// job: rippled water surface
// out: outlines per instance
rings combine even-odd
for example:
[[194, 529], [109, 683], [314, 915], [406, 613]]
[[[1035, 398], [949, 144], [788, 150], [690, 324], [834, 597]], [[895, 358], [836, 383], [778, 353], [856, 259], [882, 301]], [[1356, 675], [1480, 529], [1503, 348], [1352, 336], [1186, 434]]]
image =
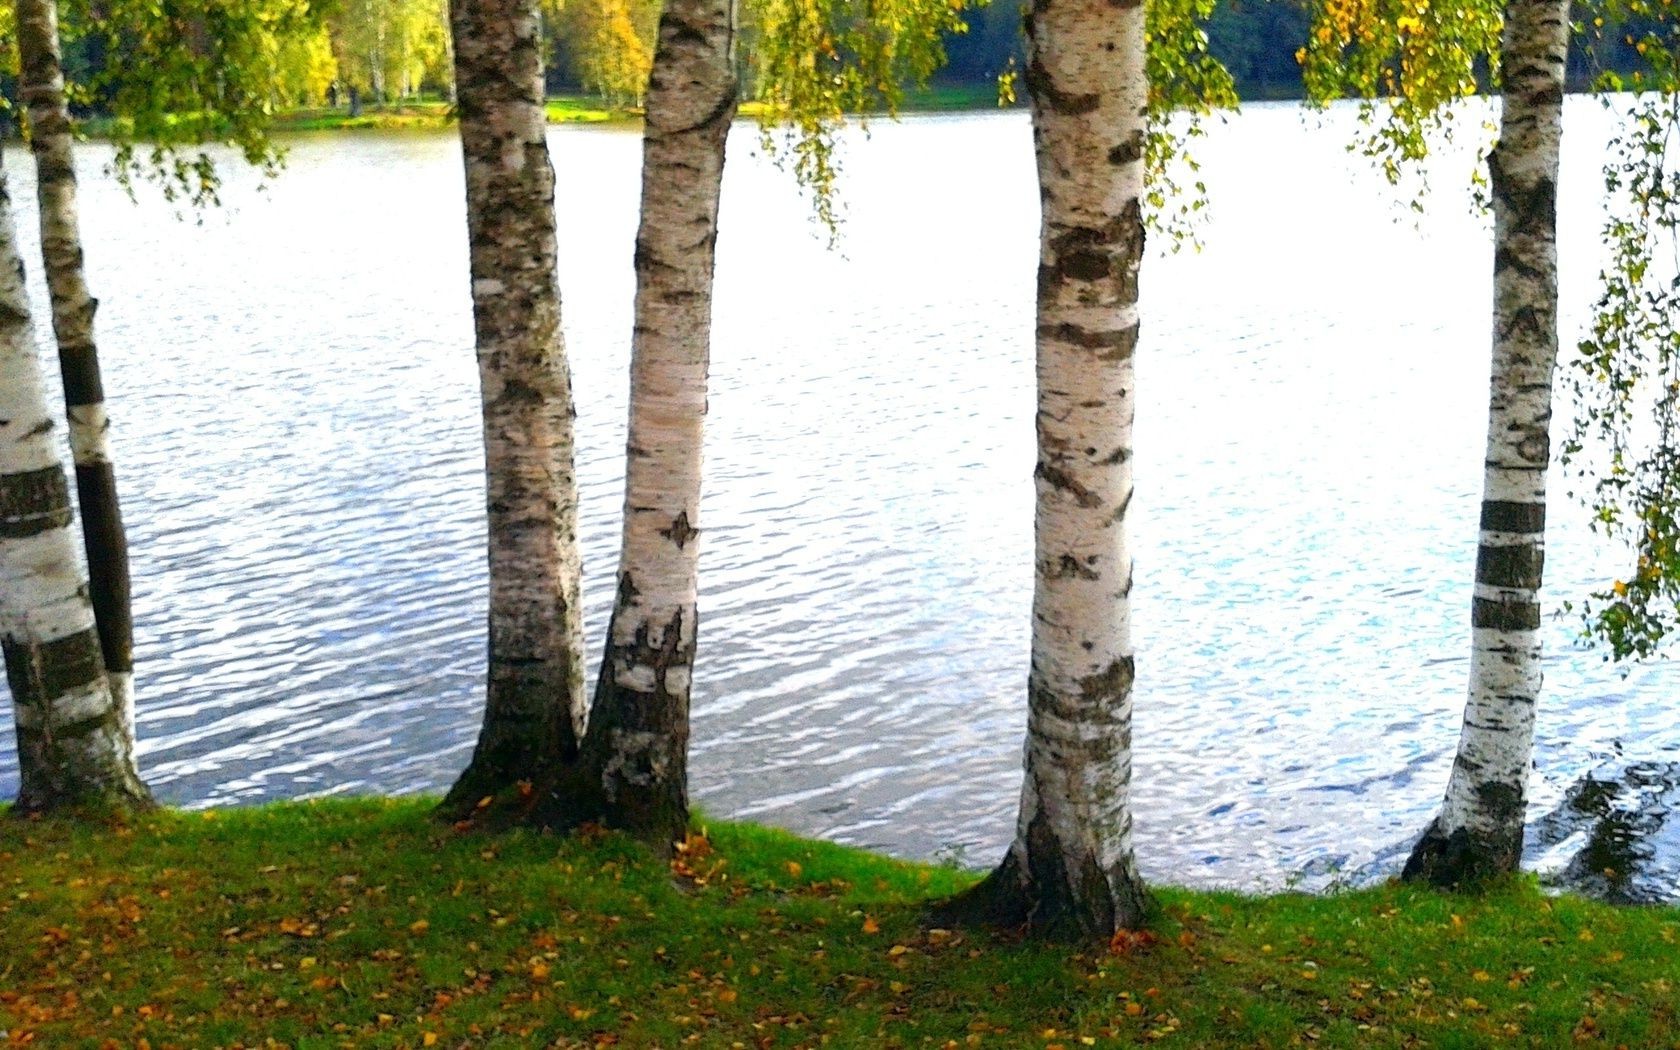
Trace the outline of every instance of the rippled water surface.
[[[1137, 441], [1138, 853], [1151, 879], [1251, 887], [1389, 871], [1443, 790], [1462, 707], [1485, 397], [1490, 258], [1485, 223], [1463, 204], [1464, 156], [1436, 169], [1437, 205], [1419, 228], [1342, 151], [1346, 126], [1306, 126], [1293, 108], [1257, 106], [1221, 128], [1200, 149], [1214, 205], [1204, 250], [1149, 262]], [[163, 204], [133, 205], [98, 175], [102, 152], [88, 147], [84, 214], [136, 569], [140, 762], [163, 799], [192, 806], [351, 792], [441, 790], [467, 759], [479, 715], [485, 593], [481, 469], [458, 149], [451, 135], [296, 139], [287, 172], [263, 193], [234, 176], [228, 213], [180, 223]], [[838, 253], [825, 251], [789, 181], [758, 155], [750, 128], [733, 138], [720, 244], [692, 793], [705, 808], [910, 856], [988, 863], [1008, 841], [1018, 792], [1030, 589], [1031, 349], [1037, 196], [1024, 114], [909, 119], [849, 144], [842, 187], [849, 218]], [[603, 630], [617, 534], [639, 139], [624, 130], [556, 129], [565, 325], [577, 382], [590, 636]], [[1618, 672], [1571, 645], [1572, 621], [1551, 621], [1533, 814], [1547, 814], [1606, 756], [1661, 765], [1680, 757], [1671, 667]], [[1566, 295], [1584, 305], [1598, 253], [1595, 195], [1601, 119], [1576, 107], [1563, 189]], [[1553, 606], [1616, 571], [1571, 508], [1556, 512], [1547, 571]], [[14, 150], [5, 159], [31, 251], [28, 164]], [[0, 749], [0, 798], [16, 791], [15, 754]]]

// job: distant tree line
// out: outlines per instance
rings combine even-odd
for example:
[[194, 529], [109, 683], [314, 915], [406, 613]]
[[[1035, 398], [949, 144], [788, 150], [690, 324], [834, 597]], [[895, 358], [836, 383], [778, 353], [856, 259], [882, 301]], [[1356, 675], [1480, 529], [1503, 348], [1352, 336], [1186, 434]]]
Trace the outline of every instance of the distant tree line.
[[[1225, 0], [1216, 6], [1205, 24], [1209, 53], [1229, 71], [1242, 98], [1250, 100], [1305, 98], [1302, 68], [1297, 56], [1311, 29], [1313, 16], [1307, 0]], [[989, 4], [964, 11], [969, 31], [946, 37], [948, 62], [938, 79], [953, 84], [984, 84], [1023, 67], [1025, 42], [1020, 30], [1025, 10], [1016, 0], [994, 0]], [[1570, 90], [1588, 90], [1603, 72], [1628, 74], [1647, 65], [1636, 47], [1649, 28], [1641, 19], [1577, 4], [1571, 14], [1580, 31], [1569, 52], [1568, 79]], [[1484, 70], [1481, 77], [1484, 91], [1488, 87]]]

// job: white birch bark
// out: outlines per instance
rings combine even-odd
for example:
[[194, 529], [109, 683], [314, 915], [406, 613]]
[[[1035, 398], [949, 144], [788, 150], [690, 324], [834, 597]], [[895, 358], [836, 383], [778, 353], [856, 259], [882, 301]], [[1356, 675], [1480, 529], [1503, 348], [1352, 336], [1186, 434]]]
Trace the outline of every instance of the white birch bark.
[[67, 481], [52, 440], [45, 384], [38, 362], [6, 182], [0, 172], [0, 642], [13, 699], [21, 781], [16, 807], [20, 813], [89, 805], [129, 807], [149, 805], [150, 798], [134, 767], [132, 736], [108, 687], [94, 616], [70, 531], [72, 518]]
[[585, 777], [599, 779], [601, 822], [637, 833], [660, 847], [682, 837], [688, 820], [686, 783], [690, 696], [696, 645], [702, 442], [707, 403], [714, 259], [726, 139], [736, 107], [732, 0], [667, 0], [661, 16], [645, 109], [642, 210], [635, 255], [637, 289], [632, 353], [626, 489], [617, 597], [585, 747]]
[[20, 65], [19, 94], [29, 116], [31, 146], [37, 168], [37, 199], [43, 266], [49, 289], [85, 549], [89, 571], [90, 597], [97, 622], [110, 690], [133, 736], [133, 638], [129, 557], [108, 437], [110, 427], [93, 324], [97, 305], [85, 282], [70, 115], [66, 103], [56, 0], [15, 0]]
[[585, 713], [582, 677], [582, 643], [572, 394], [560, 327], [553, 172], [545, 139], [546, 125], [540, 79], [536, 4], [530, 0], [455, 0], [451, 12], [467, 202], [473, 300], [486, 446], [490, 582], [488, 694], [484, 722], [471, 764], [443, 803], [444, 813], [471, 812], [478, 800], [524, 781], [540, 781], [575, 756]]
[[1000, 868], [971, 894], [950, 904], [950, 918], [1026, 925], [1036, 933], [1102, 938], [1142, 923], [1145, 893], [1133, 860], [1130, 801], [1133, 649], [1129, 633], [1132, 562], [1127, 539], [1127, 512], [1132, 493], [1133, 355], [1138, 335], [1138, 275], [1144, 240], [1141, 203], [1147, 94], [1142, 0], [1038, 0], [1028, 20], [1029, 58], [1026, 79], [1031, 98], [1043, 211], [1037, 316], [1038, 443], [1034, 601], [1025, 778], [1015, 840]]
[[1569, 10], [1567, 0], [1508, 0], [1503, 40], [1503, 108], [1498, 142], [1488, 161], [1495, 215], [1494, 305], [1488, 439], [1472, 619], [1473, 640], [1468, 699], [1457, 753], [1442, 809], [1413, 851], [1404, 876], [1449, 885], [1515, 869], [1520, 863], [1536, 704], [1541, 690], [1540, 605], [1550, 441], [1552, 377], [1558, 350], [1557, 319], [1556, 185], [1559, 162]]

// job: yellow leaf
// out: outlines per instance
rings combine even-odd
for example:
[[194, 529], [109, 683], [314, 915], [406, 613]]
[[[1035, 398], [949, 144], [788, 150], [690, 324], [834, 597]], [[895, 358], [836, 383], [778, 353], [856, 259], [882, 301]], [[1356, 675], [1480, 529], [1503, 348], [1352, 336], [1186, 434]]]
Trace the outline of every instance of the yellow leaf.
[[417, 934], [423, 934], [429, 930], [429, 921], [424, 919], [416, 921], [409, 926], [411, 932]]
[[422, 1039], [423, 1046], [429, 1047], [436, 1045], [438, 1038], [437, 1033], [428, 1031], [423, 1034]]
[[797, 861], [788, 861], [785, 866], [788, 873], [792, 878], [797, 879], [801, 877], [802, 873], [802, 867]]
[[862, 925], [862, 932], [871, 935], [878, 933], [880, 929], [878, 922], [873, 916], [866, 916]]

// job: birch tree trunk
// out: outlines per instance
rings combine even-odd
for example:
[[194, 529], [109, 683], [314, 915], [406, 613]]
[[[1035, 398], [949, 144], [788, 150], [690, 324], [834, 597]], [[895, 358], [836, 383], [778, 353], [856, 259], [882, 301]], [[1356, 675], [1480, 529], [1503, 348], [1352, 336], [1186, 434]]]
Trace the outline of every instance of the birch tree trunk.
[[1535, 710], [1542, 683], [1538, 593], [1542, 580], [1553, 371], [1557, 356], [1557, 265], [1555, 213], [1569, 12], [1566, 0], [1509, 0], [1503, 38], [1503, 104], [1499, 140], [1488, 161], [1495, 216], [1494, 300], [1489, 425], [1472, 618], [1473, 642], [1468, 698], [1460, 741], [1442, 809], [1413, 850], [1403, 877], [1450, 886], [1517, 868], [1521, 858]]
[[578, 777], [554, 798], [562, 825], [589, 820], [630, 831], [662, 849], [683, 837], [688, 823], [687, 764], [691, 686], [697, 638], [698, 545], [703, 432], [707, 403], [714, 258], [726, 138], [737, 104], [731, 0], [667, 0], [662, 13], [646, 104], [641, 221], [635, 251], [637, 287], [632, 353], [626, 489], [617, 595]]
[[40, 238], [64, 391], [90, 590], [110, 691], [133, 737], [133, 639], [129, 556], [107, 436], [109, 427], [95, 336], [94, 320], [97, 303], [86, 287], [73, 155], [73, 136], [65, 97], [56, 0], [15, 0], [20, 65], [19, 94], [28, 115], [37, 174]]
[[15, 811], [25, 813], [84, 806], [131, 808], [150, 804], [150, 797], [135, 770], [132, 737], [107, 682], [95, 620], [69, 528], [72, 518], [67, 481], [52, 439], [44, 378], [39, 367], [6, 180], [0, 171], [0, 642], [13, 699], [21, 783]]
[[445, 799], [440, 812], [453, 817], [471, 812], [478, 801], [522, 782], [540, 781], [576, 755], [584, 711], [572, 395], [560, 328], [553, 173], [548, 153], [539, 67], [536, 4], [530, 0], [455, 0], [451, 9], [459, 116], [465, 169], [473, 301], [486, 445], [490, 593], [488, 693], [484, 721], [471, 764]]
[[1015, 840], [999, 868], [975, 889], [937, 909], [943, 920], [1020, 926], [1040, 935], [1101, 938], [1142, 923], [1146, 897], [1133, 857], [1130, 808], [1131, 704], [1134, 668], [1129, 609], [1132, 567], [1126, 533], [1132, 486], [1133, 356], [1138, 336], [1138, 275], [1144, 240], [1141, 206], [1147, 94], [1142, 0], [1038, 0], [1029, 16], [1027, 86], [1030, 91], [1043, 210], [1037, 320], [1037, 432], [1035, 581], [1025, 778]]

